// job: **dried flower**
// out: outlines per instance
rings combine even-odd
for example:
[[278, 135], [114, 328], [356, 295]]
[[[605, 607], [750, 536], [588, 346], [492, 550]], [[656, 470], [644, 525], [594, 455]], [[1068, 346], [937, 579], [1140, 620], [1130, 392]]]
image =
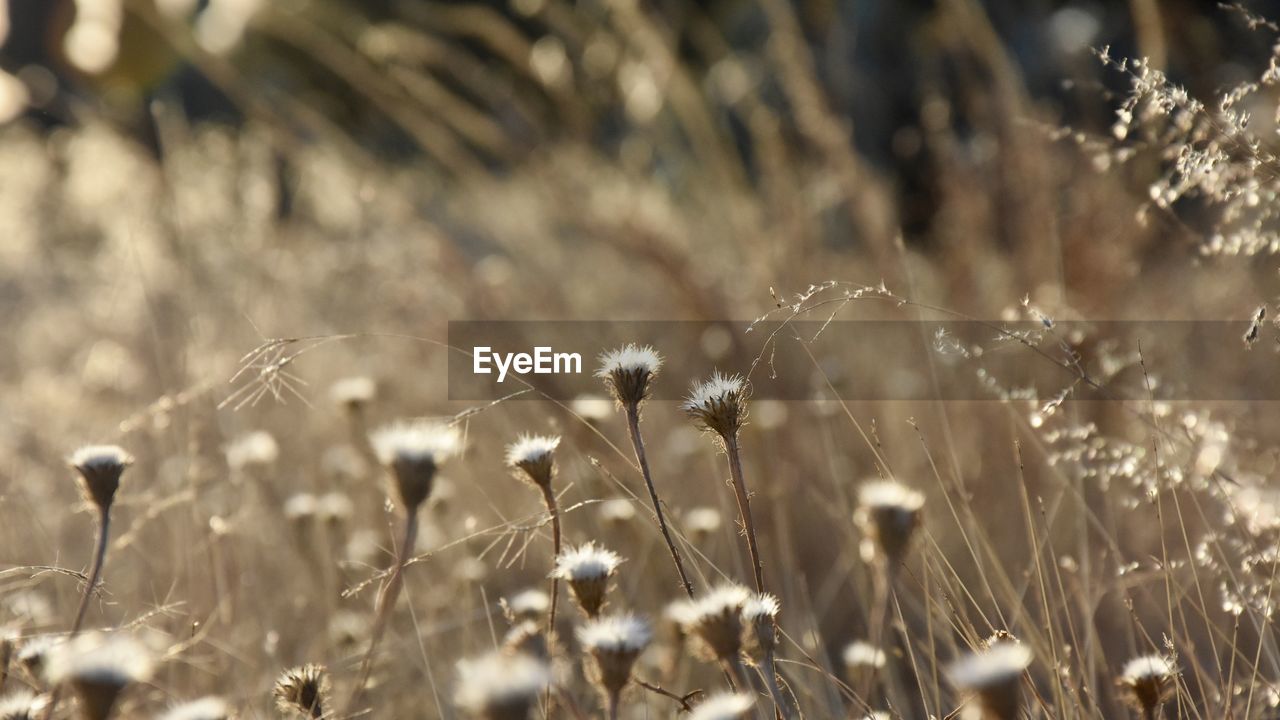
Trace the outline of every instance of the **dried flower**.
[[229, 720], [232, 716], [230, 708], [223, 699], [216, 697], [207, 697], [181, 704], [172, 708], [162, 716], [160, 720]]
[[652, 632], [649, 624], [628, 613], [599, 618], [589, 621], [577, 632], [579, 640], [592, 657], [596, 673], [596, 679], [611, 707], [616, 707], [620, 694], [630, 680], [632, 669], [638, 657], [651, 640]]
[[335, 404], [349, 412], [358, 412], [375, 399], [377, 390], [376, 381], [362, 375], [338, 380], [330, 387], [330, 396]]
[[551, 656], [547, 638], [539, 624], [532, 620], [524, 620], [511, 627], [503, 639], [502, 648], [510, 652], [525, 653], [531, 656], [545, 660], [549, 660]]
[[986, 650], [970, 654], [952, 663], [946, 671], [953, 685], [971, 693], [976, 699], [983, 716], [989, 720], [1014, 720], [1018, 717], [1022, 676], [1032, 660], [1032, 652], [1020, 643], [1006, 642], [998, 643]]
[[26, 690], [17, 690], [0, 699], [0, 720], [37, 720], [47, 703], [43, 697]]
[[567, 548], [557, 557], [553, 576], [567, 581], [579, 605], [588, 617], [596, 617], [604, 604], [609, 582], [615, 573], [622, 560], [616, 553], [599, 546], [593, 541], [574, 548]]
[[1124, 690], [1128, 700], [1148, 718], [1153, 718], [1157, 709], [1169, 696], [1174, 689], [1177, 670], [1173, 663], [1164, 656], [1152, 654], [1131, 659], [1125, 665], [1116, 684]]
[[670, 606], [669, 611], [687, 633], [699, 638], [713, 657], [723, 661], [737, 662], [742, 646], [742, 610], [751, 597], [750, 590], [735, 584], [726, 584], [715, 588], [696, 600], [679, 602]]
[[859, 489], [859, 507], [855, 514], [855, 519], [871, 544], [864, 545], [864, 555], [876, 556], [875, 549], [879, 551], [891, 567], [898, 565], [905, 557], [913, 535], [920, 521], [920, 511], [924, 503], [924, 497], [921, 493], [895, 481], [869, 481]]
[[80, 474], [81, 488], [87, 500], [91, 502], [102, 512], [108, 511], [117, 492], [122, 474], [135, 460], [122, 448], [112, 445], [82, 447], [73, 453], [68, 462]]
[[446, 460], [461, 450], [461, 438], [456, 428], [430, 421], [401, 421], [376, 431], [370, 438], [379, 462], [391, 470], [395, 489], [406, 512], [412, 514], [430, 495], [439, 466]]
[[51, 685], [68, 684], [78, 697], [85, 720], [106, 720], [111, 714], [122, 691], [129, 685], [149, 679], [153, 669], [152, 654], [143, 644], [126, 635], [110, 635], [95, 632], [81, 635], [56, 646], [49, 652], [45, 665], [45, 675]]
[[859, 640], [851, 643], [845, 647], [842, 656], [845, 666], [851, 669], [866, 668], [882, 668], [886, 662], [886, 655], [883, 650], [867, 642]]
[[316, 510], [318, 516], [322, 522], [332, 525], [344, 522], [350, 518], [354, 510], [354, 506], [351, 500], [345, 493], [335, 491], [324, 494], [318, 498]]
[[264, 431], [254, 431], [234, 439], [225, 449], [225, 453], [228, 465], [231, 469], [242, 470], [252, 467], [272, 465], [279, 457], [279, 447], [273, 436]]
[[610, 417], [614, 408], [614, 402], [607, 397], [589, 394], [585, 394], [575, 397], [570, 403], [570, 410], [590, 423], [599, 423]]
[[753, 709], [755, 702], [753, 697], [744, 693], [722, 693], [713, 694], [697, 706], [689, 716], [689, 720], [745, 720]]
[[527, 589], [503, 600], [504, 608], [510, 620], [514, 623], [530, 620], [535, 620], [545, 616], [550, 606], [550, 597], [546, 592], [536, 589]]
[[639, 407], [649, 396], [651, 382], [661, 367], [662, 357], [650, 346], [638, 346], [634, 344], [629, 344], [621, 348], [606, 352], [599, 356], [600, 367], [594, 375], [603, 379], [618, 405], [625, 407]]
[[521, 435], [516, 441], [508, 446], [506, 452], [506, 464], [510, 467], [521, 471], [527, 480], [540, 488], [550, 488], [554, 472], [554, 452], [562, 439], [558, 436]]
[[746, 401], [749, 387], [741, 375], [724, 375], [717, 371], [707, 380], [693, 385], [691, 392], [681, 406], [686, 413], [706, 429], [713, 431], [727, 442], [736, 437], [747, 417]]
[[304, 522], [314, 518], [317, 511], [317, 500], [315, 496], [309, 493], [297, 493], [288, 498], [285, 502], [283, 512], [287, 519], [297, 522]]
[[290, 715], [299, 715], [315, 718], [323, 717], [328, 706], [329, 683], [327, 670], [323, 665], [308, 664], [285, 670], [276, 681], [273, 692], [280, 712]]
[[479, 720], [527, 720], [540, 694], [551, 684], [550, 666], [544, 661], [526, 654], [495, 652], [475, 659], [458, 662], [459, 682], [455, 701], [461, 708]]
[[614, 498], [600, 502], [599, 511], [600, 519], [606, 524], [622, 526], [630, 522], [636, 517], [636, 511], [631, 501], [623, 498]]
[[696, 507], [690, 509], [685, 515], [684, 522], [685, 528], [693, 542], [698, 543], [705, 542], [709, 537], [720, 529], [722, 524], [722, 515], [718, 509], [710, 507]]
[[777, 641], [776, 619], [780, 609], [780, 602], [776, 596], [766, 593], [754, 593], [744, 602], [741, 613], [743, 622], [749, 638], [755, 647], [764, 653], [771, 653], [776, 649]]

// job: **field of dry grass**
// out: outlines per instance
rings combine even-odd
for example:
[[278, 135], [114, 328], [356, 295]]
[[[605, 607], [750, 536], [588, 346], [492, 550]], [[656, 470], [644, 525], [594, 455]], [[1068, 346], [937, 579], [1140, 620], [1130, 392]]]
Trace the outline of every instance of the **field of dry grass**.
[[[397, 3], [98, 0], [54, 3], [48, 70], [14, 53], [33, 32], [15, 0], [0, 68], [0, 394], [0, 720], [31, 718], [695, 718], [1122, 718], [1280, 718], [1280, 638], [1272, 624], [1280, 529], [1278, 382], [1244, 367], [1280, 352], [1277, 119], [1277, 26], [1238, 7], [1175, 16], [1144, 0], [1022, 18], [1051, 42], [1044, 65], [1029, 64], [1001, 4], [945, 0], [926, 10], [892, 3], [864, 19], [910, 50], [900, 75], [840, 54], [854, 14], [825, 2], [652, 3], [623, 0]], [[449, 370], [469, 349], [446, 346], [455, 320], [728, 322], [739, 361], [687, 369], [700, 349], [636, 336], [590, 350], [590, 396], [527, 393], [497, 402], [450, 400]], [[898, 321], [921, 332], [918, 348], [859, 343], [857, 320]], [[928, 390], [909, 400], [841, 396], [852, 374]], [[1233, 323], [1235, 342], [1192, 348], [1187, 322]], [[976, 377], [985, 399], [957, 399], [939, 376]], [[899, 111], [859, 106], [857, 88], [883, 99], [901, 78]], [[1028, 387], [996, 370], [1023, 364], [1050, 382]], [[936, 328], [962, 319], [984, 339], [959, 342]], [[235, 118], [201, 111], [189, 93], [218, 96]], [[1110, 19], [1128, 17], [1124, 50], [1107, 48]], [[1263, 47], [1249, 68], [1222, 47]], [[769, 394], [774, 371], [788, 374], [792, 396]], [[1194, 51], [1220, 32], [1214, 63]]]

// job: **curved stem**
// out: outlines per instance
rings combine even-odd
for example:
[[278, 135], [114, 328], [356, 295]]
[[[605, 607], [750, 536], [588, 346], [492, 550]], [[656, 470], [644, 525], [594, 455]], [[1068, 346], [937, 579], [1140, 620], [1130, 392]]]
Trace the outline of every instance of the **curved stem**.
[[738, 503], [741, 519], [746, 536], [750, 557], [753, 565], [754, 577], [757, 592], [764, 593], [765, 589], [761, 561], [757, 543], [757, 536], [751, 512], [749, 497], [741, 465], [740, 454], [737, 437], [725, 438], [726, 450], [729, 457], [731, 475]]
[[369, 646], [362, 661], [358, 678], [347, 704], [345, 715], [350, 715], [354, 707], [361, 698], [371, 672], [373, 658], [403, 584], [403, 569], [409, 557], [416, 538], [418, 526], [416, 507], [407, 515], [403, 540], [397, 552], [394, 567], [380, 590], [376, 604], [376, 614], [375, 623], [371, 633]]
[[629, 433], [635, 454], [648, 490], [658, 523], [685, 591], [691, 600], [694, 596], [693, 587], [685, 571], [682, 559], [670, 533], [650, 471], [639, 427], [639, 413], [638, 406], [634, 404], [627, 404], [626, 411]]

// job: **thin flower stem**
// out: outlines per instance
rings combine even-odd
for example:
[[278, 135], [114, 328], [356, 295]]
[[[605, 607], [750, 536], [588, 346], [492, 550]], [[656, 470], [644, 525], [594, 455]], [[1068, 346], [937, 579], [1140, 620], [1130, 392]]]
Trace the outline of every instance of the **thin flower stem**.
[[762, 671], [766, 687], [774, 702], [777, 713], [786, 720], [792, 720], [796, 717], [791, 706], [787, 701], [777, 680], [776, 659], [774, 650], [769, 650], [764, 653], [764, 661]]
[[371, 634], [369, 646], [363, 659], [357, 681], [347, 704], [347, 710], [343, 715], [351, 715], [354, 708], [362, 696], [371, 673], [373, 657], [383, 635], [402, 586], [403, 570], [415, 543], [418, 527], [417, 508], [413, 508], [409, 513], [406, 519], [403, 541], [398, 549], [393, 570], [382, 587], [376, 603], [376, 614], [375, 623]]
[[740, 452], [736, 435], [725, 439], [726, 450], [729, 457], [731, 475], [736, 495], [743, 527], [746, 535], [749, 553], [752, 561], [756, 591], [762, 593], [766, 592], [764, 583], [762, 565], [758, 548], [756, 531], [751, 512], [749, 495], [741, 465]]
[[660, 529], [671, 555], [682, 585], [689, 598], [693, 600], [694, 594], [693, 586], [686, 573], [681, 556], [670, 533], [656, 488], [652, 479], [639, 427], [639, 410], [637, 404], [627, 404], [626, 411], [629, 433], [635, 454], [648, 490]]
[[[79, 634], [94, 590], [100, 578], [105, 563], [110, 527], [110, 510], [104, 507], [99, 511], [99, 530], [95, 542], [92, 563], [73, 624], [69, 633], [69, 638], [74, 638]], [[44, 719], [53, 720], [60, 698], [62, 686], [58, 685], [52, 690]]]
[[100, 512], [99, 531], [95, 542], [94, 555], [87, 582], [82, 595], [74, 622], [70, 631], [70, 637], [74, 637], [80, 632], [94, 589], [99, 582], [105, 561], [109, 537], [110, 519], [110, 511], [105, 509]]
[[[558, 505], [554, 494], [549, 486], [542, 486], [544, 501], [552, 521], [553, 547], [553, 566], [556, 558], [560, 557], [562, 546], [562, 537], [561, 522]], [[552, 580], [551, 599], [548, 617], [548, 635], [553, 634], [558, 604], [558, 577], [553, 575]]]

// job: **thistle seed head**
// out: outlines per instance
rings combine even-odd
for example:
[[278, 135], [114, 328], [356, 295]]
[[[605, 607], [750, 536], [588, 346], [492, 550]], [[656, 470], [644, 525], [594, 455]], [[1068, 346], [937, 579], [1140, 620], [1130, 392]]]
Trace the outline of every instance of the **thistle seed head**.
[[562, 439], [558, 436], [522, 435], [506, 448], [506, 464], [524, 478], [539, 488], [546, 489], [550, 488], [554, 473], [554, 452]]
[[273, 691], [278, 709], [289, 717], [300, 716], [314, 718], [322, 718], [328, 708], [329, 682], [327, 669], [323, 665], [308, 664], [285, 670], [277, 679]]
[[284, 504], [283, 511], [284, 515], [288, 520], [299, 523], [308, 522], [316, 517], [318, 502], [316, 497], [309, 493], [298, 493], [289, 497]]
[[1150, 716], [1158, 706], [1168, 699], [1175, 687], [1177, 669], [1169, 659], [1161, 655], [1152, 654], [1131, 659], [1125, 665], [1117, 681], [1117, 685], [1124, 691], [1127, 700], [1137, 708]]
[[376, 398], [377, 388], [375, 381], [371, 378], [363, 376], [356, 376], [339, 380], [330, 387], [330, 396], [335, 404], [349, 413], [357, 413], [361, 411]]
[[682, 409], [703, 428], [714, 432], [727, 443], [735, 439], [747, 416], [747, 405], [748, 385], [741, 375], [723, 375], [716, 370], [708, 380], [693, 385], [690, 394], [681, 405]]
[[551, 684], [551, 669], [546, 661], [521, 653], [494, 652], [476, 659], [465, 660], [458, 663], [459, 682], [455, 699], [457, 705], [478, 720], [527, 720], [540, 694]]
[[777, 632], [776, 619], [780, 609], [780, 603], [777, 597], [768, 593], [753, 593], [743, 605], [741, 615], [750, 644], [763, 653], [774, 652], [777, 644]]
[[661, 367], [662, 357], [650, 346], [638, 346], [634, 344], [629, 344], [620, 348], [599, 355], [600, 367], [595, 374], [604, 380], [607, 387], [619, 406], [638, 408], [649, 396], [651, 383]]
[[17, 690], [0, 699], [0, 720], [37, 720], [46, 706], [46, 698], [26, 690]]
[[577, 547], [565, 549], [556, 559], [556, 564], [551, 576], [567, 581], [579, 606], [588, 617], [596, 617], [605, 603], [608, 584], [622, 561], [621, 557], [615, 553], [602, 547], [592, 541]]
[[547, 661], [551, 658], [550, 647], [542, 625], [532, 620], [524, 620], [511, 627], [503, 638], [502, 647], [505, 651], [516, 653], [523, 653]]
[[577, 633], [580, 642], [593, 659], [597, 682], [606, 697], [616, 700], [630, 680], [633, 666], [653, 636], [649, 624], [630, 613], [597, 618], [589, 621]]
[[334, 491], [320, 496], [317, 501], [317, 515], [322, 522], [329, 525], [337, 525], [349, 520], [354, 511], [354, 506], [351, 500], [345, 493]]
[[850, 669], [871, 668], [882, 668], [886, 662], [886, 655], [883, 650], [865, 641], [858, 640], [851, 643], [844, 648], [842, 658], [846, 667]]
[[235, 470], [244, 470], [254, 467], [264, 467], [275, 463], [279, 455], [279, 447], [274, 437], [265, 431], [254, 431], [236, 438], [226, 446], [224, 450], [228, 466]]
[[970, 654], [955, 661], [947, 668], [947, 674], [954, 685], [963, 690], [968, 691], [977, 702], [983, 717], [989, 720], [1016, 720], [1019, 711], [1022, 677], [1032, 659], [1032, 652], [1020, 643], [1005, 642], [995, 644], [986, 650]]
[[509, 621], [516, 623], [527, 621], [536, 621], [546, 616], [549, 611], [550, 603], [550, 596], [545, 592], [538, 589], [527, 589], [501, 601]]
[[750, 590], [735, 584], [726, 584], [715, 588], [700, 598], [673, 604], [669, 610], [673, 618], [677, 620], [685, 632], [700, 639], [711, 656], [718, 660], [736, 660], [742, 649], [743, 624], [742, 611], [751, 596]]
[[864, 555], [873, 558], [879, 557], [895, 568], [906, 556], [912, 537], [920, 522], [920, 512], [924, 503], [924, 496], [919, 492], [895, 481], [869, 481], [859, 489], [859, 507], [855, 514], [855, 520], [865, 534]]
[[176, 705], [163, 715], [159, 720], [230, 720], [232, 716], [231, 709], [225, 701], [217, 697], [206, 697], [200, 699]]
[[370, 439], [379, 462], [390, 470], [395, 490], [406, 512], [412, 514], [430, 496], [438, 469], [443, 462], [461, 450], [461, 437], [455, 428], [435, 422], [418, 420], [398, 422], [374, 432]]
[[149, 680], [154, 666], [151, 651], [141, 643], [128, 636], [90, 632], [59, 644], [49, 651], [44, 670], [50, 685], [70, 685], [80, 702], [82, 715], [87, 720], [107, 720], [111, 715], [116, 703], [124, 689], [132, 684]]
[[575, 397], [570, 403], [570, 410], [591, 424], [598, 424], [609, 418], [613, 413], [615, 402], [607, 397], [593, 394], [583, 394]]
[[82, 446], [69, 457], [68, 462], [79, 474], [80, 485], [85, 498], [101, 512], [105, 513], [109, 510], [119, 486], [122, 474], [134, 461], [132, 456], [120, 447], [112, 445]]
[[689, 716], [689, 720], [744, 720], [749, 717], [755, 703], [754, 698], [750, 695], [743, 693], [727, 693], [721, 692], [710, 696], [696, 707]]

